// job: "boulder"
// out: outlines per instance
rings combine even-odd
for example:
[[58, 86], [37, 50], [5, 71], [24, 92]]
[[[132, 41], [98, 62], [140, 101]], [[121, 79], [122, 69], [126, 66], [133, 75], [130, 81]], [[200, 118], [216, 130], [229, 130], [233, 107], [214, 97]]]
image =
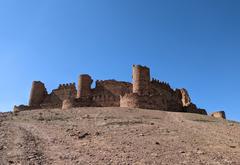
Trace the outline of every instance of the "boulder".
[[195, 104], [191, 103], [187, 106], [183, 107], [183, 111], [186, 112], [191, 113], [195, 113], [205, 115], [207, 115], [207, 111], [204, 109], [197, 108], [197, 106]]
[[24, 111], [34, 109], [34, 107], [32, 107], [25, 105], [21, 105], [17, 106], [15, 105], [13, 109], [13, 112], [16, 113], [21, 112], [19, 111]]
[[208, 115], [206, 110], [204, 109], [200, 109], [200, 108], [197, 110], [199, 114], [206, 115]]
[[183, 107], [185, 112], [192, 113], [196, 113], [197, 109], [198, 109], [196, 105], [192, 103], [191, 103], [188, 105]]
[[70, 99], [65, 99], [62, 104], [62, 110], [66, 110], [72, 108], [73, 108], [73, 101]]
[[210, 115], [213, 117], [217, 118], [226, 119], [226, 116], [224, 111], [216, 111], [218, 112], [214, 112]]

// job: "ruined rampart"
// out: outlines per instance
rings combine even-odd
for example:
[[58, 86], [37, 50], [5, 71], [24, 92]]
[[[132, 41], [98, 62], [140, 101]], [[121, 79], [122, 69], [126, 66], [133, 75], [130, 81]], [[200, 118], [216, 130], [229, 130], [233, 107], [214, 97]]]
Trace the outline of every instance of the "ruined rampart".
[[196, 105], [192, 103], [189, 94], [186, 89], [178, 89], [174, 90], [168, 83], [155, 79], [150, 80], [150, 70], [148, 67], [139, 65], [133, 65], [132, 83], [122, 81], [110, 80], [97, 80], [94, 88], [91, 87], [93, 82], [91, 76], [87, 74], [83, 74], [79, 76], [77, 90], [75, 84], [76, 83], [65, 84], [61, 84], [49, 94], [48, 94], [44, 84], [38, 81], [34, 81], [32, 87], [29, 102], [29, 106], [23, 105], [14, 107], [15, 111], [28, 110], [42, 108], [46, 109], [51, 108], [61, 108], [65, 109], [77, 107], [126, 107], [137, 108], [152, 109], [168, 111], [187, 112], [205, 114], [207, 112], [203, 109], [199, 109]]
[[133, 93], [129, 94], [125, 94], [125, 95], [120, 97], [120, 107], [129, 107], [134, 108], [151, 109], [162, 110], [166, 111], [167, 109], [167, 102], [165, 98], [163, 96], [159, 95], [154, 95], [150, 96], [144, 95], [140, 95], [136, 93]]

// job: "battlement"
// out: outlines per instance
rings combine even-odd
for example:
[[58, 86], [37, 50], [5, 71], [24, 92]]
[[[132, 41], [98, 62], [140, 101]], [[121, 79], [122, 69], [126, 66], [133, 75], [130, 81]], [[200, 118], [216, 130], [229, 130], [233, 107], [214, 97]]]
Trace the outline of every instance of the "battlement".
[[113, 83], [118, 82], [114, 79], [111, 79], [107, 80], [96, 80], [96, 85], [100, 85], [108, 83]]
[[133, 67], [135, 68], [142, 69], [149, 70], [149, 67], [140, 65], [135, 65], [134, 63]]
[[97, 80], [96, 82], [96, 86], [102, 86], [110, 84], [116, 84], [127, 85], [131, 85], [131, 83], [122, 81], [118, 81], [114, 79], [110, 79], [108, 80]]
[[75, 83], [67, 83], [65, 84], [59, 84], [58, 89], [62, 89], [71, 88], [75, 88], [75, 86], [76, 88]]
[[165, 90], [172, 92], [174, 92], [174, 91], [169, 84], [169, 83], [162, 81], [161, 81], [157, 79], [152, 78], [151, 83], [151, 84], [156, 85]]

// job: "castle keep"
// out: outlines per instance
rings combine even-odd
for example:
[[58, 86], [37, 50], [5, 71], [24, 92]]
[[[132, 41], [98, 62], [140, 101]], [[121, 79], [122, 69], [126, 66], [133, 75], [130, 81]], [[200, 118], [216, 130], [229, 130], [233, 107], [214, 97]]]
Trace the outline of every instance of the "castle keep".
[[166, 111], [187, 112], [203, 114], [207, 114], [204, 109], [199, 109], [196, 105], [192, 103], [188, 93], [186, 89], [172, 89], [169, 84], [155, 79], [151, 79], [149, 67], [138, 65], [133, 65], [132, 83], [113, 80], [107, 80], [101, 81], [97, 80], [95, 88], [91, 88], [93, 81], [90, 75], [84, 74], [79, 76], [77, 90], [75, 83], [65, 84], [60, 84], [58, 88], [51, 91], [51, 93], [48, 93], [43, 83], [39, 81], [35, 81], [33, 82], [29, 100], [29, 105], [14, 106], [14, 111], [30, 110], [37, 109], [60, 108], [67, 109], [73, 107], [120, 107], [139, 108], [161, 110]]

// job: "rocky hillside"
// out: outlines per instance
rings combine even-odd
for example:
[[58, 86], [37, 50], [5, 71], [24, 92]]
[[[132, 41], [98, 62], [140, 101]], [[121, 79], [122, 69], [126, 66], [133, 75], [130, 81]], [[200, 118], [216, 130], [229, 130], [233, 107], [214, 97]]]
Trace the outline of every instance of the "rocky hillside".
[[59, 165], [64, 164], [72, 165], [79, 164], [134, 164], [138, 165], [143, 164], [189, 164], [223, 164], [240, 165], [240, 124], [235, 122], [224, 120], [202, 115], [137, 109], [119, 108], [78, 108], [63, 111], [59, 109], [45, 110], [24, 111], [16, 114], [6, 113], [0, 114], [0, 164], [55, 164]]

